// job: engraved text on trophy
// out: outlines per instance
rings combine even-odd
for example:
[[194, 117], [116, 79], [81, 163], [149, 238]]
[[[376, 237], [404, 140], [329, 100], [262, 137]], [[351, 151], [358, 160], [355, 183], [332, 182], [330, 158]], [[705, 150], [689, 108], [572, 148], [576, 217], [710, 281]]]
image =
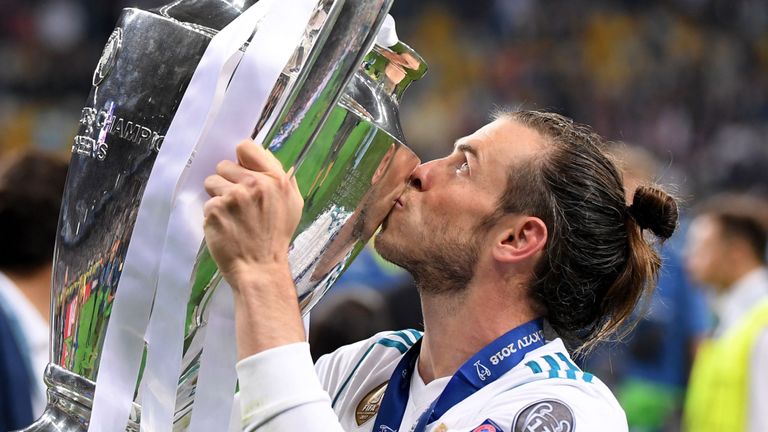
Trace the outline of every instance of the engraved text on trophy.
[[[97, 110], [93, 108], [87, 107], [82, 110], [80, 121], [82, 134], [75, 137], [72, 149], [73, 153], [94, 158], [102, 161], [106, 159], [109, 147], [106, 141], [106, 136], [115, 136], [121, 138], [137, 145], [145, 145], [154, 152], [158, 152], [162, 144], [163, 136], [140, 124], [112, 114], [112, 109]], [[98, 136], [94, 139], [93, 134], [96, 129]]]

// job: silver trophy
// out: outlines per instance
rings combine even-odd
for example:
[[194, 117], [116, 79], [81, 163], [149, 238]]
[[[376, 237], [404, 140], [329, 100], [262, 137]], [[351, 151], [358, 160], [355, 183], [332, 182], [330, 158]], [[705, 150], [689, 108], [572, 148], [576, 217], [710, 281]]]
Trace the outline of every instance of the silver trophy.
[[[52, 288], [51, 357], [44, 379], [48, 387], [48, 405], [42, 417], [25, 431], [87, 431], [105, 335], [142, 194], [165, 135], [199, 61], [213, 36], [255, 2], [232, 0], [180, 0], [153, 10], [125, 8], [93, 75], [93, 87], [80, 121], [80, 128], [72, 146], [72, 156], [59, 223]], [[399, 101], [407, 86], [426, 72], [426, 64], [411, 48], [399, 42], [387, 48], [373, 43], [393, 0], [319, 0], [299, 45], [273, 88], [261, 118], [253, 119], [253, 137], [267, 124], [271, 124], [265, 142], [285, 167], [293, 166], [306, 205], [289, 256], [304, 314], [317, 302], [375, 232], [402, 191], [418, 158], [406, 147], [399, 121]], [[203, 244], [190, 280], [192, 291], [187, 307], [182, 373], [179, 377], [173, 430], [186, 430], [194, 397], [201, 351], [198, 332], [206, 324], [206, 308], [219, 279], [217, 268]], [[127, 430], [138, 430], [141, 419], [141, 405], [134, 403]]]

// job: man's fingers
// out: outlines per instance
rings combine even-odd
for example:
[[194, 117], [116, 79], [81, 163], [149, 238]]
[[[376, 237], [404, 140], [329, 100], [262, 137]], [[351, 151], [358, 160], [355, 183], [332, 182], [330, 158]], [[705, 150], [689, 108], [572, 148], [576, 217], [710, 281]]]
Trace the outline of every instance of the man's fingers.
[[207, 177], [204, 181], [204, 187], [207, 193], [212, 197], [221, 196], [225, 194], [234, 188], [235, 184], [219, 175], [214, 175]]
[[233, 183], [242, 182], [254, 173], [249, 169], [242, 166], [235, 162], [227, 160], [223, 160], [216, 165], [216, 174]]
[[218, 211], [216, 210], [222, 208], [222, 202], [223, 198], [220, 196], [214, 196], [205, 203], [203, 209], [204, 219], [204, 225], [207, 226], [212, 222], [212, 215]]
[[272, 153], [262, 147], [251, 140], [244, 140], [237, 145], [236, 152], [239, 164], [244, 167], [254, 171], [258, 171], [273, 174], [284, 174], [282, 166]]

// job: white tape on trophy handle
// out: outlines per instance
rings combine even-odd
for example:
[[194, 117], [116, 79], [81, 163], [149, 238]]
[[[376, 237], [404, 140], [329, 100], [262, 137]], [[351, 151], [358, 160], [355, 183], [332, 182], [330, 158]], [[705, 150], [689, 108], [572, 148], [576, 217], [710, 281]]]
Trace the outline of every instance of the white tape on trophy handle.
[[210, 114], [221, 101], [223, 92], [235, 65], [231, 60], [239, 55], [239, 49], [250, 36], [258, 18], [258, 9], [250, 8], [213, 38], [194, 73], [169, 129], [155, 163], [140, 204], [134, 229], [125, 260], [103, 346], [88, 431], [116, 431], [125, 430], [129, 416], [144, 347], [144, 338], [156, 289], [158, 262], [156, 253], [165, 235], [172, 202], [178, 182]]
[[[203, 205], [209, 198], [203, 187], [204, 179], [214, 173], [218, 162], [225, 159], [236, 160], [235, 145], [251, 133], [254, 119], [259, 117], [277, 80], [299, 43], [317, 2], [313, 0], [262, 0], [258, 4], [267, 8], [231, 80], [220, 109], [210, 126], [205, 129], [177, 191], [160, 260], [156, 297], [147, 334], [148, 354], [143, 377], [141, 430], [146, 431], [168, 431], [172, 429], [176, 403], [176, 392], [181, 369], [187, 302], [190, 296], [191, 278], [199, 246], [203, 239]], [[236, 382], [235, 358], [230, 355], [235, 349], [234, 332], [222, 333], [219, 320], [228, 315], [230, 320], [233, 313], [230, 301], [229, 309], [218, 309], [205, 333], [204, 350], [210, 342], [215, 345], [205, 356], [206, 361], [200, 365], [200, 373], [210, 378], [195, 390], [196, 397], [205, 407], [193, 405], [192, 430], [197, 423], [206, 424], [200, 430], [211, 431], [210, 425], [227, 426]], [[217, 395], [211, 399], [206, 393]], [[227, 395], [223, 401], [220, 396]]]
[[[189, 432], [207, 432], [211, 430], [229, 430], [234, 393], [237, 377], [235, 368], [237, 357], [235, 334], [234, 311], [231, 288], [226, 281], [222, 281], [216, 289], [220, 300], [212, 305], [208, 320], [209, 327], [205, 335], [204, 349], [200, 364], [197, 394], [193, 407]], [[268, 55], [264, 48], [270, 47], [274, 49], [279, 47], [268, 42], [270, 34], [286, 31], [280, 28], [288, 23], [294, 26], [302, 22], [306, 23], [316, 3], [314, 0], [295, 0], [290, 8], [284, 7], [276, 8], [274, 18], [264, 22], [261, 29], [265, 33], [257, 34], [250, 45], [244, 61], [251, 58], [260, 59]], [[281, 55], [285, 55], [287, 51], [292, 51], [291, 42], [296, 46], [303, 31], [298, 27], [291, 29], [291, 37], [279, 39]], [[264, 70], [267, 65], [263, 61], [253, 64], [259, 68], [255, 72], [256, 76], [262, 78], [268, 72]], [[257, 81], [247, 80], [243, 84], [252, 86], [256, 83], [267, 84], [261, 79]], [[268, 88], [258, 88], [258, 92], [266, 92]], [[267, 131], [271, 125], [267, 124], [261, 131]], [[239, 82], [233, 82], [233, 86], [239, 86]]]
[[218, 286], [211, 302], [204, 349], [201, 358], [201, 366], [198, 379], [198, 385], [189, 432], [227, 431], [231, 429], [228, 423], [231, 419], [233, 401], [237, 380], [235, 365], [237, 361], [237, 351], [235, 341], [235, 330], [233, 294], [229, 285], [226, 281], [222, 281]]

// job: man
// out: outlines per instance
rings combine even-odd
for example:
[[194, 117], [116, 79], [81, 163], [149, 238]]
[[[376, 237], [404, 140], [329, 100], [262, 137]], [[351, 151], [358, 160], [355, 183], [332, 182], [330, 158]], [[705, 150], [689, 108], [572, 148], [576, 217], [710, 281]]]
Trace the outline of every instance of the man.
[[0, 391], [0, 430], [14, 430], [28, 425], [43, 413], [46, 403], [45, 386], [42, 379], [44, 370], [49, 360], [49, 338], [50, 284], [58, 215], [67, 172], [67, 164], [64, 159], [48, 154], [36, 152], [27, 152], [5, 157], [0, 166], [0, 381], [3, 385]]
[[717, 300], [713, 306], [718, 322], [712, 339], [705, 342], [700, 349], [694, 364], [686, 403], [685, 422], [688, 431], [705, 432], [712, 431], [759, 432], [768, 431], [768, 372], [765, 368], [768, 358], [768, 270], [766, 266], [766, 242], [768, 238], [768, 203], [753, 197], [731, 195], [715, 197], [703, 204], [689, 231], [687, 266], [695, 279], [714, 288]]
[[[238, 146], [239, 164], [223, 161], [205, 185], [212, 198], [205, 206], [207, 244], [234, 291], [240, 384], [240, 407], [246, 431], [262, 428], [271, 430], [480, 431], [626, 431], [625, 415], [603, 383], [573, 365], [563, 341], [578, 347], [588, 346], [616, 329], [629, 314], [659, 268], [659, 257], [643, 237], [642, 229], [649, 228], [662, 238], [668, 238], [676, 228], [676, 202], [658, 188], [639, 188], [633, 205], [627, 208], [619, 172], [600, 151], [601, 139], [587, 128], [553, 113], [509, 112], [457, 143], [451, 155], [416, 167], [405, 192], [397, 199], [375, 242], [381, 255], [411, 272], [420, 290], [425, 329], [423, 336], [416, 331], [390, 332], [340, 349], [312, 365], [287, 261], [288, 246], [303, 203], [295, 185], [272, 155], [249, 141]], [[563, 339], [543, 340], [544, 321]]]

